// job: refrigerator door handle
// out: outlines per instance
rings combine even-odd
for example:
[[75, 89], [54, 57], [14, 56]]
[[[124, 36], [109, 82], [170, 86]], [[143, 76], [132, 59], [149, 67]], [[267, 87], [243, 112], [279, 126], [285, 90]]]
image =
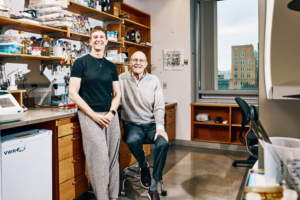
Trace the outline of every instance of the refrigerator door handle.
[[72, 161], [72, 163], [74, 163], [80, 160], [80, 158], [77, 159]]

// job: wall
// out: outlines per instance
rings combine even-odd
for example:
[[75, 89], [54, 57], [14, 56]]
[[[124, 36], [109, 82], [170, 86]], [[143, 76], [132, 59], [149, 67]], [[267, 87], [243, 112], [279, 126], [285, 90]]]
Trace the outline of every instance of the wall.
[[[163, 89], [165, 100], [168, 102], [177, 102], [176, 131], [176, 139], [186, 140], [190, 140], [191, 130], [191, 116], [190, 111], [191, 95], [191, 62], [190, 39], [190, 0], [153, 0], [149, 1], [125, 0], [126, 3], [139, 3], [138, 8], [151, 15], [151, 43], [153, 44], [151, 57], [153, 66], [152, 70], [152, 74], [156, 75], [160, 80], [161, 84], [167, 81], [167, 89]], [[184, 70], [163, 70], [163, 64], [162, 53], [163, 49], [175, 49], [173, 48], [184, 49], [184, 58], [189, 60], [189, 64], [184, 66]]]
[[[280, 86], [287, 86], [291, 85], [296, 86], [300, 86], [300, 69], [299, 65], [300, 45], [300, 40], [298, 39], [300, 32], [300, 12], [296, 12], [288, 9], [287, 5], [291, 0], [275, 0], [273, 24], [272, 43], [271, 55], [272, 77], [273, 85]], [[259, 78], [259, 118], [270, 136], [278, 136], [300, 138], [300, 125], [299, 121], [300, 101], [274, 100], [267, 100], [264, 79], [264, 37], [265, 15], [265, 10], [266, 0], [259, 0]]]

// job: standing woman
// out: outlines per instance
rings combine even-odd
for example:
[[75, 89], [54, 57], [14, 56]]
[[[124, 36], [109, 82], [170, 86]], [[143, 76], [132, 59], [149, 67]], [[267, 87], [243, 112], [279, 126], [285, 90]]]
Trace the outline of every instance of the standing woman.
[[72, 69], [69, 88], [70, 98], [75, 102], [79, 109], [78, 114], [83, 140], [83, 147], [86, 158], [89, 177], [96, 196], [98, 200], [114, 200], [118, 198], [119, 186], [119, 165], [118, 161], [120, 138], [120, 130], [117, 109], [119, 105], [121, 95], [117, 70], [115, 65], [107, 60], [103, 56], [105, 48], [108, 42], [106, 30], [100, 26], [95, 26], [90, 33], [90, 44], [92, 44], [92, 52], [89, 54], [76, 60]]

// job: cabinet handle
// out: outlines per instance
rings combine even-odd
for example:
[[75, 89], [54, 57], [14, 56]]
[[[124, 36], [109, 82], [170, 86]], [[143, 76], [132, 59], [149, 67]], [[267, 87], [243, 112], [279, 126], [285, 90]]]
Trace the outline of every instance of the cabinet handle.
[[132, 155], [132, 153], [131, 153], [127, 155]]
[[72, 182], [73, 186], [74, 185], [81, 181], [79, 178], [77, 182]]
[[80, 139], [80, 137], [76, 137], [78, 138], [73, 138], [70, 140], [74, 141], [75, 140]]
[[74, 126], [76, 127], [71, 127], [71, 129], [79, 128], [81, 126]]
[[72, 163], [74, 163], [80, 160], [80, 158], [76, 159], [78, 160], [73, 160]]
[[168, 117], [173, 118], [175, 116], [170, 116]]
[[172, 111], [168, 111], [171, 113], [175, 112], [174, 111], [173, 109]]
[[175, 124], [171, 125], [171, 127], [175, 126], [173, 125]]

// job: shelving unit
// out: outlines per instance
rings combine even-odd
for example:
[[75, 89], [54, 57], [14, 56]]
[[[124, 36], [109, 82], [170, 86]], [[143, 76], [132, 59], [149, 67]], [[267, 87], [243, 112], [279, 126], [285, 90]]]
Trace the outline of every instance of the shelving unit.
[[[194, 141], [214, 142], [219, 143], [234, 144], [243, 145], [239, 140], [239, 134], [241, 130], [241, 125], [242, 117], [240, 109], [238, 105], [232, 104], [207, 104], [191, 103], [191, 139]], [[195, 120], [195, 116], [201, 113], [207, 113], [210, 115], [210, 119], [216, 119], [217, 115], [218, 116], [222, 117], [222, 121], [227, 120], [229, 124], [215, 123], [211, 123], [199, 122]], [[243, 133], [244, 137], [250, 126], [249, 124], [244, 127]]]

